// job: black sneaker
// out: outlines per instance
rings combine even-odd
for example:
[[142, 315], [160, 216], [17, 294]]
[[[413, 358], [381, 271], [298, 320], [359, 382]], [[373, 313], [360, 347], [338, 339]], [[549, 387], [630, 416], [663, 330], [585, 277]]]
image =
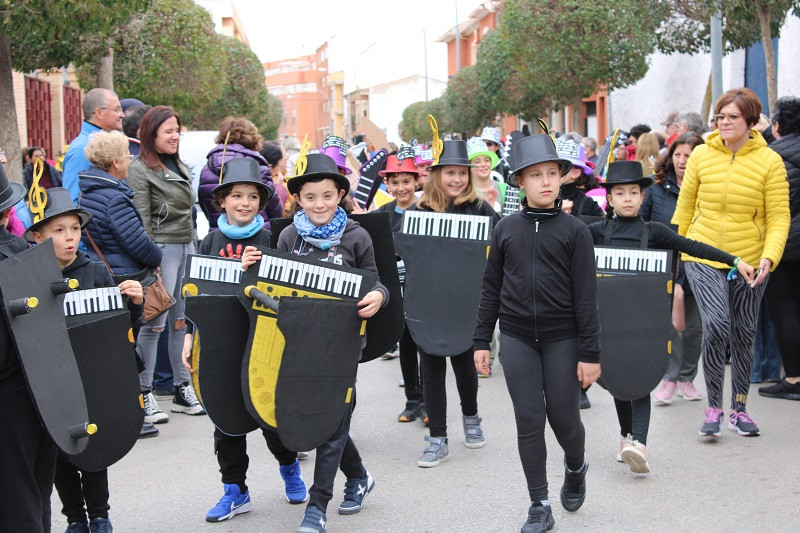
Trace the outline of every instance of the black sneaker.
[[90, 520], [89, 527], [90, 533], [113, 533], [113, 527], [110, 520], [107, 518], [93, 518]]
[[206, 412], [198, 400], [192, 385], [188, 382], [175, 386], [175, 393], [171, 408], [171, 412], [177, 412], [192, 415], [205, 415]]
[[411, 422], [417, 419], [419, 415], [419, 402], [415, 401], [407, 401], [404, 411], [402, 411], [398, 417], [398, 422]]
[[419, 418], [422, 423], [426, 426], [428, 426], [429, 422], [429, 418], [428, 414], [427, 409], [424, 403], [420, 403], [419, 410]]
[[565, 465], [565, 479], [560, 492], [562, 506], [569, 512], [575, 512], [581, 507], [584, 501], [586, 493], [586, 487], [585, 478], [588, 467], [588, 463], [584, 462], [583, 468], [576, 472], [572, 472]]
[[346, 515], [354, 514], [359, 512], [363, 505], [363, 501], [367, 494], [369, 494], [375, 485], [374, 479], [368, 472], [364, 478], [348, 478], [345, 484], [344, 495], [344, 499], [338, 508], [339, 514]]
[[800, 382], [793, 384], [791, 384], [784, 379], [773, 385], [758, 388], [759, 395], [771, 398], [777, 398], [791, 400], [800, 400]]
[[543, 533], [552, 529], [555, 523], [552, 513], [552, 508], [548, 505], [542, 505], [539, 503], [535, 503], [530, 506], [527, 520], [521, 529], [521, 533]]
[[320, 509], [318, 507], [309, 505], [306, 509], [303, 520], [295, 533], [325, 533], [327, 520], [326, 514]]
[[139, 439], [155, 437], [159, 434], [159, 430], [155, 427], [153, 423], [143, 422], [142, 427], [139, 434]]

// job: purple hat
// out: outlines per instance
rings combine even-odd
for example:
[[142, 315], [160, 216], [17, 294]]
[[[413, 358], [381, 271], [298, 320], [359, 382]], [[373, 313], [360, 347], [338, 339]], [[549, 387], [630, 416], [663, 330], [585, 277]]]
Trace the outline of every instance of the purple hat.
[[570, 161], [573, 165], [573, 167], [578, 167], [582, 169], [585, 174], [590, 175], [593, 173], [593, 169], [587, 164], [587, 160], [585, 152], [585, 148], [583, 144], [576, 143], [573, 141], [562, 137], [556, 140], [556, 149], [560, 158]]
[[415, 157], [415, 165], [428, 165], [433, 162], [434, 159], [432, 154], [432, 150], [427, 149], [425, 145], [417, 144], [412, 144], [414, 149]]
[[322, 144], [321, 152], [333, 159], [339, 169], [344, 171], [346, 175], [352, 174], [352, 170], [346, 166], [347, 150], [347, 146], [342, 138], [328, 135]]

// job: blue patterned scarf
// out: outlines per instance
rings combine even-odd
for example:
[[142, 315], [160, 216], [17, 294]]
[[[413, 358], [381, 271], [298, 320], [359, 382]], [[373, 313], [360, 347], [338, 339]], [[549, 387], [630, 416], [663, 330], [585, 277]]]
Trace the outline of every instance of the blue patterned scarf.
[[306, 242], [323, 250], [327, 250], [334, 246], [339, 245], [347, 223], [347, 216], [345, 211], [340, 207], [338, 207], [331, 221], [323, 226], [317, 226], [313, 224], [303, 210], [297, 212], [294, 217], [294, 224], [297, 231], [301, 238]]

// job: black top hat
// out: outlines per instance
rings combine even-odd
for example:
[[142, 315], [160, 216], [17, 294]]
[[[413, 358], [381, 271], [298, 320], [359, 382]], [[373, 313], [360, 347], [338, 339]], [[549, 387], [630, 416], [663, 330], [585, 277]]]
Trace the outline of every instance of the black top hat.
[[92, 219], [92, 214], [87, 211], [77, 208], [73, 202], [70, 193], [66, 188], [61, 187], [47, 188], [47, 200], [44, 211], [44, 218], [31, 225], [23, 235], [24, 239], [30, 242], [34, 242], [33, 236], [33, 232], [38, 230], [45, 224], [51, 220], [60, 216], [70, 214], [78, 216], [81, 229]]
[[529, 166], [546, 162], [557, 162], [562, 176], [571, 170], [572, 166], [571, 162], [565, 159], [560, 158], [558, 154], [553, 140], [549, 135], [541, 134], [534, 134], [522, 138], [512, 144], [509, 156], [509, 161], [511, 169], [509, 176], [511, 184], [518, 186], [516, 175], [519, 171]]
[[0, 211], [4, 211], [12, 207], [20, 201], [25, 195], [25, 189], [21, 184], [9, 181], [5, 172], [2, 164], [0, 164]]
[[259, 165], [257, 160], [247, 157], [238, 157], [225, 162], [222, 171], [222, 182], [212, 190], [212, 194], [223, 187], [236, 184], [248, 184], [257, 186], [262, 196], [269, 200], [275, 191], [263, 184]]
[[606, 181], [599, 184], [609, 190], [613, 185], [638, 184], [643, 189], [648, 187], [654, 182], [651, 178], [643, 176], [643, 170], [641, 162], [637, 161], [619, 161], [608, 164]]
[[302, 174], [297, 175], [300, 158], [295, 162], [293, 173], [294, 175], [287, 180], [286, 184], [288, 189], [291, 194], [299, 194], [301, 186], [307, 182], [316, 179], [332, 179], [338, 183], [345, 193], [349, 193], [350, 183], [346, 177], [339, 174], [339, 170], [334, 160], [325, 154], [317, 153], [305, 155], [306, 164]]
[[462, 140], [452, 140], [448, 141], [444, 141], [442, 151], [436, 164], [430, 166], [431, 169], [448, 165], [454, 165], [470, 167], [475, 167], [470, 162], [468, 155], [467, 142]]

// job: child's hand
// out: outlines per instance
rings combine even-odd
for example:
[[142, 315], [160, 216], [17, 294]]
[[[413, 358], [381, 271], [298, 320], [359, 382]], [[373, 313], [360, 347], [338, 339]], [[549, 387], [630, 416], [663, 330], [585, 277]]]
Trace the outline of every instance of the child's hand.
[[601, 375], [601, 367], [600, 363], [591, 363], [579, 362], [577, 369], [577, 378], [581, 383], [583, 388], [585, 388], [596, 381]]
[[574, 205], [573, 201], [567, 199], [563, 199], [561, 208], [565, 213], [570, 214]]
[[193, 334], [186, 334], [184, 338], [184, 343], [182, 353], [182, 361], [183, 365], [189, 373], [194, 373], [191, 364], [191, 350], [193, 342]]
[[490, 206], [494, 205], [497, 199], [499, 194], [497, 190], [493, 186], [491, 189], [484, 193], [484, 199]]
[[740, 259], [737, 265], [737, 269], [739, 273], [747, 283], [752, 285], [754, 280], [754, 268], [747, 263]]
[[474, 350], [474, 360], [475, 366], [477, 371], [485, 376], [489, 376], [490, 366], [489, 367], [490, 360], [490, 350]]
[[144, 292], [141, 284], [139, 281], [131, 280], [126, 280], [118, 285], [121, 294], [125, 295], [136, 305], [141, 305], [144, 300]]
[[261, 251], [257, 250], [255, 246], [247, 246], [244, 250], [242, 257], [242, 268], [245, 272], [251, 264], [252, 265], [261, 260], [262, 255]]
[[[772, 261], [766, 258], [762, 258], [759, 264], [759, 268], [757, 277], [752, 282], [751, 286], [755, 287], [762, 283], [763, 281], [769, 273], [772, 266]], [[741, 259], [739, 264], [741, 265]]]
[[363, 318], [368, 318], [373, 316], [380, 308], [384, 299], [383, 292], [375, 290], [366, 294], [364, 298], [357, 304], [361, 308], [358, 312], [359, 316]]

